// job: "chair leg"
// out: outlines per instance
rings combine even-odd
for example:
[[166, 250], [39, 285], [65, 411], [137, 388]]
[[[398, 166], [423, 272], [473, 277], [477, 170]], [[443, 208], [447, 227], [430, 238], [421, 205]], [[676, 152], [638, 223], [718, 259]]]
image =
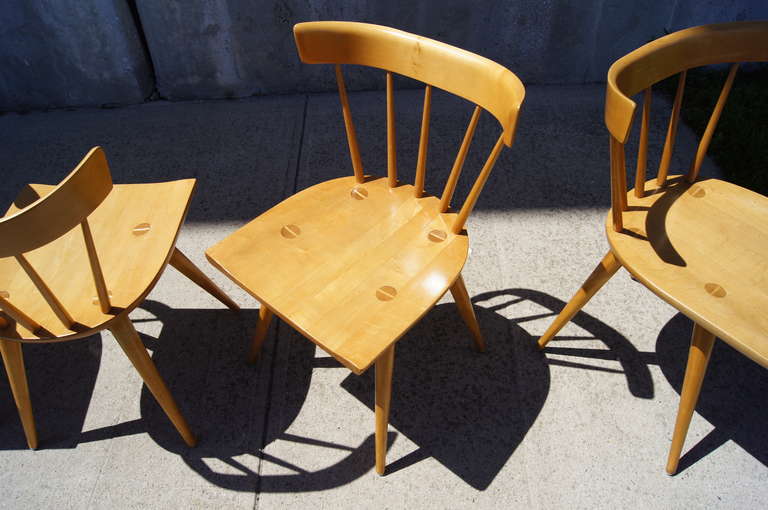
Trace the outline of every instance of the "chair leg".
[[622, 266], [613, 253], [609, 251], [559, 314], [538, 341], [539, 348], [543, 349], [546, 345], [560, 330], [566, 324], [570, 321], [597, 292], [618, 270]]
[[261, 354], [262, 347], [267, 335], [270, 324], [274, 314], [267, 306], [261, 303], [259, 311], [259, 317], [253, 339], [252, 340], [248, 360], [249, 363], [255, 363]]
[[24, 365], [21, 343], [7, 340], [0, 339], [0, 350], [12, 392], [22, 424], [29, 448], [34, 449], [38, 448], [38, 440], [34, 420], [33, 413]]
[[462, 275], [460, 273], [455, 282], [450, 288], [451, 293], [458, 308], [462, 318], [472, 333], [476, 347], [481, 352], [485, 352], [485, 343], [478, 323], [476, 317], [472, 303], [467, 291]]
[[180, 272], [232, 310], [238, 310], [241, 308], [230, 298], [211, 280], [188, 258], [177, 248], [175, 247], [169, 263]]
[[121, 347], [142, 378], [146, 385], [188, 446], [195, 446], [196, 440], [185, 419], [181, 413], [168, 388], [161, 377], [129, 318], [125, 313], [116, 319], [109, 329], [113, 334]]
[[681, 453], [687, 433], [699, 396], [703, 381], [714, 344], [715, 336], [699, 325], [694, 323], [691, 343], [674, 431], [666, 468], [667, 473], [671, 475], [676, 474]]
[[385, 471], [387, 446], [387, 432], [390, 408], [395, 345], [391, 344], [376, 360], [375, 375], [375, 455], [376, 471], [379, 475], [383, 475]]

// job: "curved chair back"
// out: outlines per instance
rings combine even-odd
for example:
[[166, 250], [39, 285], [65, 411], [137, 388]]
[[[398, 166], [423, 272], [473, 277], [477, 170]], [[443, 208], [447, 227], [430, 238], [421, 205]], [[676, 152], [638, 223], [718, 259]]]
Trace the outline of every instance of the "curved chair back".
[[512, 72], [491, 60], [443, 43], [384, 26], [352, 22], [310, 22], [297, 24], [293, 29], [300, 58], [305, 63], [334, 64], [355, 177], [359, 183], [365, 178], [341, 68], [342, 64], [362, 65], [386, 70], [388, 165], [388, 179], [390, 187], [397, 186], [397, 179], [392, 72], [426, 83], [420, 143], [414, 187], [417, 198], [423, 195], [432, 86], [437, 87], [477, 104], [442, 196], [441, 210], [447, 211], [482, 109], [486, 110], [498, 120], [503, 131], [479, 175], [454, 224], [454, 232], [461, 231], [503, 146], [512, 146], [520, 107], [524, 98], [524, 86]]
[[[74, 324], [73, 319], [23, 254], [52, 242], [79, 225], [83, 232], [85, 244], [102, 310], [106, 313], [110, 308], [108, 295], [88, 223], [87, 218], [105, 199], [113, 187], [112, 179], [104, 152], [99, 146], [89, 152], [72, 172], [49, 193], [17, 211], [0, 219], [0, 257], [14, 257], [27, 274], [61, 322], [68, 327]], [[0, 296], [0, 309], [31, 331], [35, 331], [39, 326], [33, 319], [17, 308], [4, 297]]]
[[689, 182], [695, 181], [733, 83], [740, 62], [757, 62], [768, 61], [768, 21], [749, 21], [707, 25], [681, 30], [646, 44], [616, 61], [608, 71], [606, 95], [605, 122], [611, 136], [611, 170], [613, 227], [617, 232], [623, 229], [622, 212], [627, 209], [626, 196], [627, 191], [624, 146], [628, 140], [637, 104], [631, 97], [642, 91], [644, 96], [634, 193], [639, 197], [645, 196], [648, 136], [652, 85], [679, 72], [678, 85], [668, 126], [666, 139], [657, 174], [657, 183], [662, 186], [666, 181], [675, 141], [687, 70], [696, 67], [725, 63], [732, 64], [727, 78], [686, 176]]

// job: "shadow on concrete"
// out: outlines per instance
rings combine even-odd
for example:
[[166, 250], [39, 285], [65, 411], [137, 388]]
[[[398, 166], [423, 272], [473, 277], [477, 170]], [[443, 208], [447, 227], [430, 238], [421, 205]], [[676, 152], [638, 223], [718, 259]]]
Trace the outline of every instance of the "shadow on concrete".
[[[480, 294], [473, 299], [478, 319], [488, 344], [488, 352], [481, 354], [473, 351], [469, 334], [452, 303], [439, 305], [432, 310], [397, 344], [390, 424], [419, 447], [400, 459], [391, 459], [387, 469], [390, 474], [429, 457], [434, 458], [475, 489], [483, 490], [488, 487], [525, 437], [546, 401], [550, 384], [549, 365], [564, 362], [547, 358], [536, 346], [535, 340], [518, 324], [526, 319], [509, 320], [499, 313], [505, 307], [528, 299], [555, 312], [564, 306], [563, 302], [549, 295], [529, 289], [511, 289]], [[649, 399], [653, 392], [650, 374], [637, 350], [616, 331], [582, 311], [574, 319], [576, 323], [608, 346], [608, 354], [622, 364], [632, 395]], [[371, 370], [359, 377], [351, 374], [341, 386], [373, 410], [374, 374]], [[583, 349], [564, 349], [560, 352], [588, 358], [591, 354]], [[492, 300], [503, 304], [484, 306], [477, 304]], [[572, 363], [574, 367], [600, 369], [581, 363]]]
[[[768, 466], [768, 408], [765, 404], [765, 397], [768, 393], [768, 371], [719, 339], [715, 345], [695, 412], [708, 421], [715, 428], [696, 444], [687, 443], [680, 461], [678, 474], [714, 451], [728, 441], [733, 441], [764, 465]], [[658, 337], [656, 347], [658, 362], [664, 375], [679, 394], [681, 389], [688, 356], [692, 326], [692, 322], [682, 314], [677, 314], [663, 327]]]

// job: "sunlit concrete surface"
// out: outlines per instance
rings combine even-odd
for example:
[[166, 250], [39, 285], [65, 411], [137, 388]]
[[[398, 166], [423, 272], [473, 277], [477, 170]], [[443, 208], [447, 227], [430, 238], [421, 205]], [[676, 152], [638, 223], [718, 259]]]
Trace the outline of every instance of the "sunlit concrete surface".
[[[232, 101], [158, 103], [108, 110], [93, 109], [0, 115], [0, 200], [6, 205], [24, 182], [57, 183], [94, 144], [105, 148], [116, 182], [143, 182], [196, 176], [199, 186], [178, 246], [244, 307], [233, 314], [170, 267], [132, 319], [200, 441], [194, 450], [184, 445], [108, 332], [71, 343], [23, 347], [41, 446], [29, 452], [4, 375], [0, 375], [0, 508], [460, 508], [474, 506], [481, 508], [764, 508], [768, 497], [767, 372], [723, 344], [717, 343], [677, 477], [666, 476], [664, 467], [677, 409], [691, 322], [620, 271], [542, 353], [533, 345], [559, 309], [607, 251], [603, 220], [609, 204], [608, 135], [602, 123], [603, 86], [528, 86], [515, 146], [503, 153], [469, 224], [472, 253], [463, 273], [489, 347], [479, 355], [448, 296], [397, 344], [387, 475], [379, 478], [373, 470], [373, 372], [356, 377], [283, 323], [272, 326], [262, 359], [252, 367], [243, 361], [258, 313], [256, 301], [219, 274], [204, 258], [204, 249], [290, 194], [325, 179], [351, 173], [338, 100], [334, 94], [275, 96]], [[471, 111], [471, 104], [435, 93], [426, 189], [440, 193]], [[385, 106], [383, 92], [364, 92], [350, 96], [367, 172], [385, 174]], [[397, 91], [400, 178], [413, 179], [422, 96], [419, 91]], [[494, 120], [483, 116], [458, 194], [463, 198], [498, 132]], [[658, 161], [669, 104], [660, 96], [654, 100], [652, 162]], [[672, 169], [687, 168], [694, 135], [683, 124]]]

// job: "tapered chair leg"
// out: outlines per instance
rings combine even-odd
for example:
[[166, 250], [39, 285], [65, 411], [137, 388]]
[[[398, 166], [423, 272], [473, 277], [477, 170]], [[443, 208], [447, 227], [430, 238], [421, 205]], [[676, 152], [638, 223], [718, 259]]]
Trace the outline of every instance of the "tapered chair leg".
[[169, 263], [180, 272], [229, 308], [234, 310], [238, 310], [241, 308], [230, 298], [211, 280], [188, 258], [177, 248], [175, 247]]
[[261, 353], [262, 347], [267, 335], [268, 330], [273, 316], [273, 312], [267, 306], [262, 303], [259, 310], [259, 318], [254, 335], [252, 340], [248, 357], [248, 363], [254, 363], [258, 359]]
[[23, 359], [21, 343], [0, 339], [0, 350], [14, 399], [28, 444], [29, 448], [36, 449], [38, 445], [38, 440], [34, 420], [33, 413], [27, 381]]
[[460, 273], [455, 282], [450, 288], [451, 293], [458, 308], [462, 318], [472, 333], [476, 347], [481, 352], [485, 352], [485, 342], [479, 327], [471, 300], [467, 291], [462, 275]]
[[617, 272], [621, 265], [612, 252], [609, 251], [575, 294], [555, 319], [538, 341], [539, 348], [543, 349], [546, 345], [583, 307], [612, 276]]
[[390, 408], [395, 345], [391, 344], [376, 360], [375, 373], [375, 455], [376, 471], [379, 475], [383, 475], [385, 471], [387, 446], [387, 432]]
[[185, 419], [181, 413], [168, 388], [161, 377], [129, 318], [125, 314], [118, 317], [116, 321], [111, 325], [110, 330], [129, 359], [141, 376], [146, 385], [188, 446], [195, 446], [196, 440]]
[[681, 453], [687, 433], [699, 396], [703, 381], [714, 344], [715, 336], [699, 325], [694, 323], [691, 343], [674, 431], [666, 468], [667, 473], [671, 475], [676, 474]]

